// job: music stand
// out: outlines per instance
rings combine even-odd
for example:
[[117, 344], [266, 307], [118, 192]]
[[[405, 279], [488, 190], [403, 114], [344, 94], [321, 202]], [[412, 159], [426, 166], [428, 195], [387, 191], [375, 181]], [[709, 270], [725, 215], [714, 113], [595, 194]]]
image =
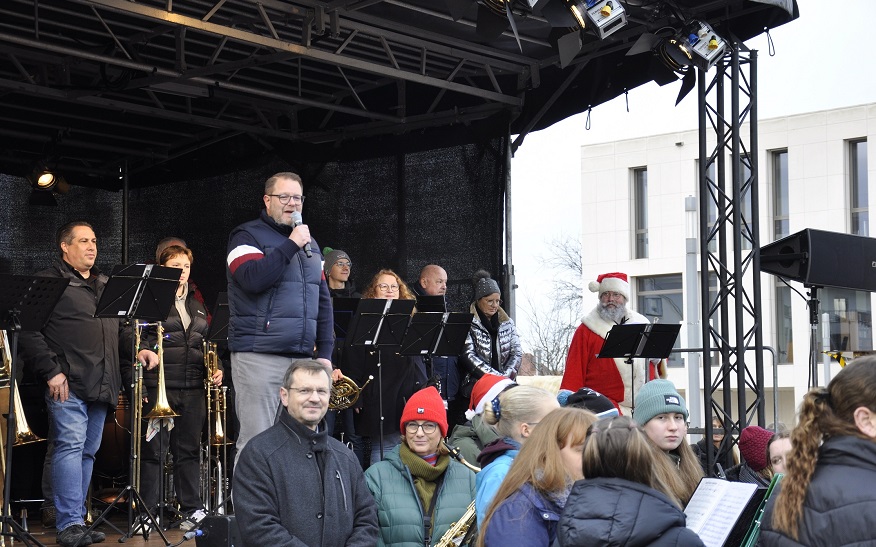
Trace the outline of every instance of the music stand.
[[333, 323], [334, 333], [337, 340], [341, 341], [346, 339], [349, 331], [351, 321], [356, 312], [361, 298], [356, 298], [337, 297], [332, 299], [333, 315]]
[[381, 348], [387, 346], [400, 346], [415, 306], [415, 300], [361, 299], [353, 316], [350, 321], [347, 342], [355, 346], [377, 347], [377, 372], [378, 388], [380, 456], [382, 461], [384, 455], [383, 448], [384, 435], [383, 431], [384, 415], [381, 355]]
[[[149, 264], [115, 265], [98, 303], [95, 317], [108, 317], [128, 320], [132, 320], [132, 329], [136, 329], [136, 321], [166, 321], [174, 301], [182, 270]], [[138, 491], [130, 482], [135, 476], [135, 466], [139, 464], [135, 459], [135, 443], [140, 443], [139, 434], [136, 438], [132, 437], [129, 472], [129, 482], [87, 530], [88, 534], [102, 522], [112, 525], [106, 519], [108, 513], [128, 493], [128, 532], [118, 539], [120, 543], [134, 536], [134, 505], [136, 501], [140, 517], [140, 534], [147, 542], [149, 538], [149, 529], [143, 525], [142, 516], [144, 512], [167, 546], [171, 545]], [[142, 385], [143, 373], [142, 366], [137, 359], [136, 337], [132, 335], [132, 355], [134, 370], [133, 379]], [[141, 419], [138, 412], [132, 412], [132, 420]], [[131, 400], [132, 407], [143, 402]], [[136, 424], [132, 424], [132, 431], [137, 430]], [[164, 451], [160, 447], [159, 454]], [[159, 443], [161, 438], [159, 431]]]
[[[427, 365], [427, 377], [432, 378], [433, 372], [432, 356], [449, 357], [458, 357], [462, 350], [463, 345], [470, 330], [470, 326], [474, 316], [470, 313], [446, 312], [442, 313], [432, 312], [418, 312], [413, 315], [400, 348], [399, 354], [421, 356]], [[440, 394], [441, 388], [440, 379], [438, 389]]]
[[227, 344], [230, 313], [228, 302], [228, 292], [219, 292], [213, 310], [212, 319], [207, 338], [207, 342], [216, 343], [218, 347], [222, 343]]
[[596, 357], [603, 358], [624, 358], [626, 363], [631, 365], [631, 391], [632, 407], [635, 408], [635, 396], [634, 392], [635, 380], [634, 358], [659, 359], [667, 358], [670, 354], [680, 331], [681, 324], [658, 324], [642, 323], [632, 324], [626, 323], [613, 326], [606, 337], [601, 350]]
[[2, 513], [0, 517], [0, 536], [9, 536], [20, 540], [26, 545], [44, 545], [37, 540], [11, 516], [12, 449], [15, 437], [15, 390], [11, 387], [16, 376], [18, 359], [17, 354], [18, 339], [20, 331], [39, 331], [44, 327], [50, 316], [52, 311], [69, 283], [68, 278], [43, 277], [0, 274], [0, 330], [11, 330], [10, 345], [10, 384], [6, 439], [4, 487]]
[[441, 313], [446, 312], [446, 303], [444, 295], [418, 295], [416, 309], [417, 307], [418, 312], [437, 312]]

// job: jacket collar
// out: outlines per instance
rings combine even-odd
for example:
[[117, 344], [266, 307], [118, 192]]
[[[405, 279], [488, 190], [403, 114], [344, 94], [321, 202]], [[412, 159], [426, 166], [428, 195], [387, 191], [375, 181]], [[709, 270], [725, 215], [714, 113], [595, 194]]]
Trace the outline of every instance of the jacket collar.
[[266, 210], [262, 209], [260, 212], [260, 219], [266, 224], [273, 230], [287, 237], [292, 233], [293, 227], [285, 225], [279, 224], [272, 218], [268, 215]]
[[312, 445], [313, 452], [322, 452], [326, 450], [328, 436], [325, 427], [318, 427], [316, 432], [312, 430], [291, 417], [284, 408], [280, 413], [279, 421], [292, 436], [297, 439], [298, 443]]

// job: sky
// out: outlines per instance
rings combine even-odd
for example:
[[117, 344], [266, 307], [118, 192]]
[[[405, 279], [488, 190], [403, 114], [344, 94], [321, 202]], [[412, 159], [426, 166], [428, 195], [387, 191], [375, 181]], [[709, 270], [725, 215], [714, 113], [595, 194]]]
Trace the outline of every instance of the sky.
[[[511, 161], [512, 239], [513, 260], [518, 288], [516, 317], [526, 352], [528, 325], [520, 304], [529, 296], [537, 305], [548, 306], [550, 285], [555, 274], [543, 261], [551, 253], [550, 244], [563, 236], [581, 237], [581, 191], [580, 154], [581, 146], [664, 133], [697, 129], [697, 98], [695, 89], [678, 106], [674, 106], [681, 81], [662, 87], [652, 83], [629, 91], [629, 113], [623, 96], [594, 108], [590, 114], [591, 128], [585, 129], [587, 113], [574, 116], [527, 136]], [[759, 119], [763, 119], [876, 102], [876, 63], [872, 56], [872, 22], [876, 20], [876, 3], [872, 0], [849, 0], [840, 4], [842, 9], [836, 12], [826, 8], [831, 4], [816, 0], [797, 0], [800, 18], [770, 31], [776, 54], [771, 57], [765, 34], [748, 40], [745, 45], [758, 51], [758, 99]], [[839, 31], [831, 35], [826, 34], [830, 27]], [[585, 302], [585, 310], [593, 303]]]

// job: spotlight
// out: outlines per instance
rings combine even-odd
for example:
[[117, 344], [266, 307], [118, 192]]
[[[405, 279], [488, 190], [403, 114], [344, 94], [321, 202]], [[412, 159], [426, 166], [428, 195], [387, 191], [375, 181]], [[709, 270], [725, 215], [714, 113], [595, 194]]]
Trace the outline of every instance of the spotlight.
[[692, 65], [706, 72], [713, 67], [724, 54], [726, 50], [726, 41], [718, 35], [708, 23], [694, 20], [685, 26], [683, 30], [662, 44], [660, 52], [658, 52], [671, 69], [678, 71], [675, 65], [685, 66]]
[[69, 185], [64, 177], [56, 172], [45, 166], [39, 165], [32, 172], [28, 179], [34, 191], [34, 192], [57, 193], [66, 193], [69, 189]]
[[45, 171], [37, 174], [33, 183], [35, 188], [41, 190], [51, 190], [58, 182], [58, 177], [53, 173], [49, 171]]
[[[586, 6], [586, 15], [593, 25], [596, 33], [601, 40], [605, 38], [626, 25], [626, 15], [624, 7], [619, 0], [585, 0]], [[575, 2], [579, 4], [582, 2]]]

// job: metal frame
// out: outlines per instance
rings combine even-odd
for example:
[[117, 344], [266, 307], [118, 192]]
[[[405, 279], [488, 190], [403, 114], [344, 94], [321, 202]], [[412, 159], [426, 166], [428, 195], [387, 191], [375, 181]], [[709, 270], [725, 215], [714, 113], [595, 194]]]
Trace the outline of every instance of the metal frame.
[[[752, 422], [763, 427], [765, 420], [761, 294], [759, 253], [758, 186], [757, 53], [736, 42], [718, 65], [715, 76], [708, 81], [701, 70], [698, 75], [699, 121], [699, 152], [700, 260], [702, 337], [703, 341], [704, 423], [707, 438], [711, 439], [713, 414], [718, 414], [724, 423], [726, 440]], [[713, 302], [709, 292], [709, 274], [717, 275], [717, 296]], [[716, 207], [717, 219], [713, 226], [707, 226], [709, 205]], [[715, 455], [712, 443], [706, 442], [709, 449], [709, 469], [713, 468]], [[712, 370], [713, 348], [720, 354], [719, 368]], [[717, 163], [717, 181], [709, 178], [709, 165]], [[732, 410], [734, 387], [736, 390], [737, 417]], [[750, 211], [743, 206], [746, 193], [750, 195]], [[716, 251], [711, 253], [709, 245], [717, 241]], [[726, 97], [730, 100], [730, 111], [726, 112]], [[720, 400], [714, 397], [720, 390], [722, 394]]]

